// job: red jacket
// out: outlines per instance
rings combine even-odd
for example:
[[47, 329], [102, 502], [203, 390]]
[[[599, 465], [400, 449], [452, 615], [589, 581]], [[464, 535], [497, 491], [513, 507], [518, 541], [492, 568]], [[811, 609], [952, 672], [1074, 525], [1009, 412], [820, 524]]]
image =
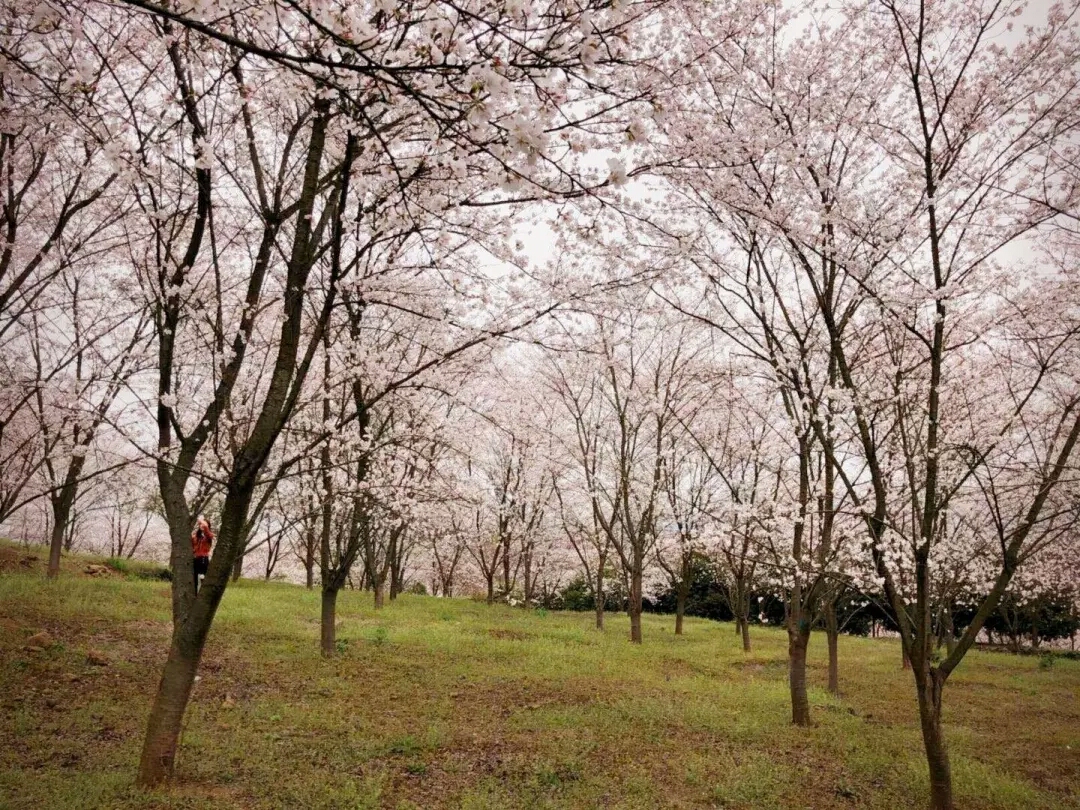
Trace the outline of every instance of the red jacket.
[[209, 557], [211, 553], [211, 548], [214, 537], [213, 532], [207, 527], [200, 525], [196, 529], [191, 536], [192, 548], [194, 557]]

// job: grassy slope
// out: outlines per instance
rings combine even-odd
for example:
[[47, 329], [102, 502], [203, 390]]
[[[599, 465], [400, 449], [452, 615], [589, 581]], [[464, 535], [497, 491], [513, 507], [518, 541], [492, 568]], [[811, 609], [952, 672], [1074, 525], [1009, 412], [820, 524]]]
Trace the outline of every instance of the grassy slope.
[[[604, 635], [591, 630], [591, 614], [534, 614], [464, 601], [405, 596], [376, 614], [367, 594], [345, 593], [339, 603], [344, 654], [326, 661], [317, 654], [318, 594], [294, 586], [243, 581], [229, 589], [215, 624], [188, 716], [175, 787], [143, 794], [131, 785], [143, 726], [168, 637], [168, 587], [165, 583], [81, 577], [75, 560], [58, 583], [45, 583], [39, 571], [0, 572], [0, 808], [650, 808], [920, 808], [927, 791], [910, 674], [901, 670], [895, 642], [841, 638], [842, 700], [812, 690], [813, 728], [797, 730], [788, 725], [784, 634], [755, 628], [753, 653], [744, 655], [731, 626], [689, 619], [685, 638], [674, 637], [668, 617], [646, 617], [644, 646], [629, 645], [625, 616], [611, 616]], [[1080, 663], [1065, 660], [1043, 671], [1034, 659], [972, 652], [947, 688], [945, 718], [961, 808], [1080, 808]], [[24, 651], [26, 636], [45, 627], [58, 642], [44, 653]], [[824, 683], [824, 640], [815, 636], [811, 651], [812, 682]], [[108, 655], [109, 667], [89, 666], [84, 659], [91, 647]]]

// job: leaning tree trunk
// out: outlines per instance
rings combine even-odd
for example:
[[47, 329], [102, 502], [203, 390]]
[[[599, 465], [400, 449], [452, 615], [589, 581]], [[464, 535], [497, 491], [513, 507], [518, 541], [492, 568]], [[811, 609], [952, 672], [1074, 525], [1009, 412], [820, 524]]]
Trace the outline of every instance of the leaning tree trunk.
[[47, 578], [52, 579], [56, 579], [59, 574], [60, 564], [64, 543], [64, 532], [66, 525], [66, 521], [63, 522], [55, 516], [57, 509], [55, 502], [53, 506], [54, 516], [53, 524], [51, 528], [50, 547], [50, 551], [47, 572]]
[[831, 601], [825, 606], [825, 625], [828, 644], [828, 690], [835, 695], [839, 695], [838, 664], [838, 644], [839, 628], [835, 602]]
[[81, 459], [76, 459], [69, 468], [61, 488], [50, 498], [53, 516], [53, 524], [51, 528], [49, 560], [47, 570], [47, 578], [54, 579], [58, 577], [62, 550], [69, 551], [74, 537], [69, 533], [65, 544], [65, 533], [69, 526], [71, 512], [78, 492], [78, 479], [83, 465]]
[[799, 620], [794, 627], [788, 629], [789, 645], [789, 684], [792, 708], [792, 722], [798, 726], [810, 726], [810, 716], [806, 679], [806, 656], [810, 633], [808, 622]]
[[336, 651], [336, 604], [339, 588], [330, 583], [323, 586], [321, 605], [321, 630], [320, 643], [321, 651], [324, 656], [333, 655]]
[[941, 703], [944, 681], [939, 671], [931, 667], [927, 673], [920, 667], [916, 672], [916, 683], [918, 695], [920, 722], [929, 771], [931, 791], [931, 810], [953, 810], [951, 773], [947, 749], [943, 733], [941, 717]]
[[[170, 649], [148, 721], [147, 731], [140, 759], [137, 783], [142, 786], [156, 786], [172, 776], [182, 723], [206, 640], [215, 615], [228, 583], [233, 557], [242, 551], [242, 542], [239, 538], [250, 501], [250, 490], [241, 489], [233, 503], [227, 497], [218, 543], [202, 586], [188, 610], [181, 611], [175, 621]], [[192, 586], [182, 585], [181, 594]]]
[[158, 785], [171, 777], [174, 768], [182, 719], [188, 703], [201, 656], [205, 634], [209, 627], [208, 621], [201, 635], [193, 627], [185, 631], [172, 644], [148, 723], [147, 733], [139, 764], [138, 784], [149, 786]]

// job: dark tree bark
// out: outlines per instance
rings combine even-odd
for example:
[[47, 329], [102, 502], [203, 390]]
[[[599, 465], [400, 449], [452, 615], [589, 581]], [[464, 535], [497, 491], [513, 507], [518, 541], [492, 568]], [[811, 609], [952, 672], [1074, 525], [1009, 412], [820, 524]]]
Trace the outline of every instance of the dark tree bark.
[[339, 591], [337, 588], [323, 588], [321, 601], [320, 642], [321, 653], [325, 656], [332, 656], [336, 651], [336, 602]]
[[943, 617], [943, 630], [945, 643], [947, 654], [951, 655], [955, 651], [956, 647], [955, 629], [953, 618], [953, 605], [950, 603], [946, 605]]
[[[172, 643], [148, 722], [136, 783], [154, 787], [171, 777], [184, 714], [205, 642], [228, 581], [229, 573], [244, 546], [248, 516], [259, 475], [295, 404], [334, 302], [333, 285], [320, 309], [312, 340], [301, 353], [306, 281], [316, 258], [317, 228], [312, 216], [318, 196], [329, 104], [319, 99], [312, 121], [282, 302], [283, 314], [275, 357], [266, 395], [250, 434], [238, 450], [226, 484], [220, 534], [202, 588], [194, 595], [192, 550], [187, 536], [188, 523], [181, 531], [180, 518], [191, 518], [184, 490], [189, 472], [206, 439], [229, 398], [253, 323], [254, 312], [243, 315], [231, 366], [223, 373], [206, 419], [180, 442], [179, 463], [174, 467], [163, 459], [158, 462], [158, 476], [170, 525], [174, 571], [174, 622]], [[178, 299], [174, 295], [159, 314], [159, 396], [172, 392], [174, 338], [179, 319]], [[193, 93], [175, 41], [169, 47], [187, 115], [197, 139], [204, 137]], [[247, 295], [257, 303], [277, 227], [269, 216]], [[205, 227], [210, 205], [210, 175], [207, 169], [197, 168], [199, 214], [196, 228]], [[168, 407], [158, 400], [159, 445], [164, 451], [172, 445], [172, 422]], [[354, 140], [350, 134], [341, 179], [337, 212], [344, 208]], [[173, 277], [180, 282], [193, 264], [201, 242], [201, 233], [192, 236], [187, 255]], [[334, 229], [338, 244], [342, 232], [340, 215]]]
[[69, 524], [71, 511], [77, 495], [78, 481], [82, 466], [81, 460], [76, 459], [69, 469], [63, 485], [59, 492], [50, 497], [50, 504], [53, 516], [50, 541], [50, 551], [47, 572], [47, 578], [54, 579], [58, 577], [61, 555], [65, 545], [65, 534]]
[[636, 565], [631, 572], [630, 581], [628, 609], [630, 620], [630, 639], [632, 643], [642, 644], [642, 626], [641, 622], [642, 612], [642, 571], [640, 565]]
[[806, 654], [810, 635], [809, 622], [800, 619], [795, 628], [788, 629], [789, 647], [789, 684], [792, 708], [792, 722], [798, 726], [810, 726], [810, 712], [808, 700], [806, 680]]
[[598, 563], [596, 575], [596, 579], [594, 591], [595, 605], [595, 625], [597, 630], [603, 631], [604, 627], [604, 611], [605, 603], [604, 580], [604, 559], [602, 556]]
[[[226, 499], [218, 542], [202, 586], [184, 621], [174, 626], [173, 639], [149, 718], [137, 779], [138, 784], [149, 786], [158, 784], [170, 777], [174, 766], [182, 721], [211, 624], [227, 585], [232, 558], [241, 542], [239, 538], [255, 481], [253, 469], [231, 490]], [[193, 581], [189, 585], [194, 590]]]
[[931, 790], [931, 810], [952, 810], [953, 806], [950, 764], [942, 727], [941, 712], [942, 689], [945, 679], [938, 670], [932, 668], [928, 671], [916, 676], [921, 730], [929, 769]]
[[676, 608], [675, 635], [683, 635], [683, 630], [684, 618], [689, 588], [688, 572], [681, 580], [677, 588], [676, 601]]

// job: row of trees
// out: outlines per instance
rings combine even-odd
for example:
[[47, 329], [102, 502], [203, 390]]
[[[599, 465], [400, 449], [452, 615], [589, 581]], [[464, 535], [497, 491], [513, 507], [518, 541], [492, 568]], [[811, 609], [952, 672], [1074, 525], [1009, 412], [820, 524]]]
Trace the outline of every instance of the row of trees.
[[[281, 2], [257, 9], [225, 0], [191, 6], [130, 0], [66, 8], [20, 1], [7, 5], [0, 47], [0, 168], [5, 179], [0, 284], [0, 523], [47, 506], [52, 577], [78, 515], [107, 512], [114, 553], [134, 553], [156, 512], [169, 539], [174, 631], [139, 765], [140, 784], [168, 779], [201, 653], [223, 593], [249, 553], [264, 551], [268, 577], [288, 547], [322, 594], [321, 650], [334, 653], [337, 593], [351, 583], [372, 588], [377, 606], [421, 575], [447, 596], [473, 576], [491, 601], [518, 593], [527, 607], [579, 572], [602, 630], [609, 593], [625, 593], [632, 642], [641, 643], [645, 592], [671, 587], [678, 631], [702, 555], [712, 561], [747, 650], [753, 598], [769, 592], [784, 605], [793, 723], [809, 724], [805, 653], [814, 626], [829, 636], [830, 686], [838, 688], [837, 642], [854, 598], [872, 594], [897, 631], [914, 676], [935, 809], [953, 806], [941, 715], [944, 683], [1002, 607], [1076, 584], [1080, 370], [1076, 252], [1077, 8], [1055, 6], [1021, 33], [1012, 26], [1022, 6], [989, 0], [873, 4], [637, 2]], [[194, 593], [189, 530], [201, 510], [217, 518], [218, 540], [204, 587]]]

